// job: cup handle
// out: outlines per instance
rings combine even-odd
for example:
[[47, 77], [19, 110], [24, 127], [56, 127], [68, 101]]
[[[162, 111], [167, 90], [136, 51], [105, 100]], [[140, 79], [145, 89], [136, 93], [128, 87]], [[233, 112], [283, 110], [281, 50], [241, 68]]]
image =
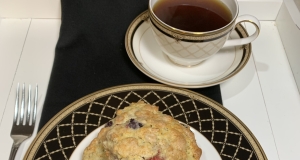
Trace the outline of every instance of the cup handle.
[[242, 15], [236, 18], [235, 26], [240, 23], [244, 22], [248, 22], [253, 24], [256, 28], [256, 31], [251, 36], [243, 38], [237, 39], [231, 39], [226, 41], [223, 47], [237, 46], [240, 45], [248, 44], [255, 40], [258, 36], [260, 31], [260, 24], [259, 20], [255, 17], [251, 15]]

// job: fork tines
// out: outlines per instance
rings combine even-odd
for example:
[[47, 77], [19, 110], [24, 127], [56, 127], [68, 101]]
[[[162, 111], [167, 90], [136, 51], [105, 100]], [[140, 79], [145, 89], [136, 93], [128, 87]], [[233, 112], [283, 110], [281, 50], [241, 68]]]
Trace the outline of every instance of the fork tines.
[[[32, 106], [31, 89], [31, 85], [29, 85], [28, 90], [27, 107], [25, 104], [25, 86], [24, 82], [22, 86], [21, 101], [21, 105], [19, 105], [19, 94], [20, 96], [19, 89], [20, 87], [18, 82], [15, 105], [14, 120], [14, 124], [21, 125], [28, 125], [30, 126], [35, 124], [37, 108], [38, 87], [36, 84], [35, 90], [34, 103]], [[28, 112], [25, 112], [26, 111]]]

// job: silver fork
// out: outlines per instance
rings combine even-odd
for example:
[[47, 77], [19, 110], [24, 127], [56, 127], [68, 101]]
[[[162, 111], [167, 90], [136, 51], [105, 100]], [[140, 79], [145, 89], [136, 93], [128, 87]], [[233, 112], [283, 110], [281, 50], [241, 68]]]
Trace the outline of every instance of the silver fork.
[[34, 130], [35, 125], [37, 108], [38, 92], [38, 87], [37, 84], [35, 90], [34, 105], [31, 105], [31, 85], [29, 85], [28, 92], [28, 101], [27, 99], [28, 104], [29, 105], [25, 106], [25, 84], [23, 84], [22, 88], [21, 101], [21, 105], [19, 105], [19, 84], [18, 82], [17, 91], [15, 105], [15, 110], [13, 119], [13, 123], [10, 136], [14, 141], [13, 145], [12, 146], [9, 160], [14, 160], [19, 147], [21, 143], [32, 135]]

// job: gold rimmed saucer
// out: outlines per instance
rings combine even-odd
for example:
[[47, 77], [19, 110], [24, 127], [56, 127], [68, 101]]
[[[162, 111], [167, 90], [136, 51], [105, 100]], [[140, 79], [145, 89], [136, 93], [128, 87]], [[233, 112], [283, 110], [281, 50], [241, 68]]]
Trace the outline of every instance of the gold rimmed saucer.
[[[168, 57], [163, 54], [155, 40], [151, 30], [148, 18], [149, 18], [147, 10], [135, 18], [128, 28], [125, 38], [125, 45], [129, 57], [136, 67], [142, 72], [151, 78], [159, 82], [173, 86], [185, 88], [201, 88], [219, 84], [231, 78], [244, 68], [248, 61], [251, 55], [251, 44], [243, 45], [245, 46], [230, 47], [222, 49], [214, 56], [198, 65], [190, 67], [184, 67], [176, 65], [170, 61]], [[237, 28], [231, 33], [230, 38], [248, 37], [248, 34], [242, 25], [237, 25]]]

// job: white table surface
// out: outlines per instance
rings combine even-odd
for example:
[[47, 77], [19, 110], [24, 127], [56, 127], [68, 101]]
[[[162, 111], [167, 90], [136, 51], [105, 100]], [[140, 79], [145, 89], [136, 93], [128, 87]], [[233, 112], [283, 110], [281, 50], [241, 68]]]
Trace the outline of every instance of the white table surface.
[[[299, 160], [300, 128], [300, 98], [293, 75], [282, 44], [276, 25], [275, 21], [261, 21], [261, 31], [259, 36], [252, 44], [252, 56], [248, 63], [242, 71], [234, 77], [221, 85], [223, 105], [231, 111], [245, 123], [259, 141], [269, 160]], [[38, 120], [41, 114], [53, 63], [56, 43], [58, 39], [61, 19], [0, 19], [0, 125], [0, 159], [8, 159], [13, 140], [9, 137], [13, 118], [14, 104], [17, 82], [35, 85], [37, 82], [39, 86]], [[16, 158], [21, 160], [34, 136], [22, 144]], [[255, 29], [247, 25], [246, 27], [249, 33]]]

